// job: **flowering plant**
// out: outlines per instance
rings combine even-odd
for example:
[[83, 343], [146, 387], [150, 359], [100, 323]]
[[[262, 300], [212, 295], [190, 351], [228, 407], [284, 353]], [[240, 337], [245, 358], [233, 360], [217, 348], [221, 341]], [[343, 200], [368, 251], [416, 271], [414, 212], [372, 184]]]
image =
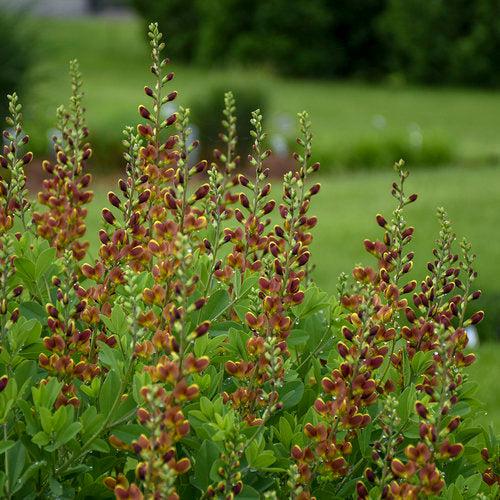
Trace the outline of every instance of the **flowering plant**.
[[42, 163], [47, 176], [34, 207], [26, 192], [24, 169], [31, 161], [17, 95], [9, 96], [9, 117], [0, 164], [0, 422], [2, 426], [0, 488], [5, 498], [282, 498], [460, 498], [495, 497], [499, 490], [499, 440], [475, 424], [474, 384], [468, 380], [465, 368], [475, 360], [467, 350], [466, 326], [480, 322], [484, 313], [467, 314], [467, 303], [478, 298], [470, 244], [464, 240], [456, 254], [454, 235], [444, 209], [437, 211], [441, 227], [427, 277], [419, 284], [410, 278], [414, 255], [409, 249], [414, 229], [406, 224], [404, 212], [418, 196], [406, 194], [407, 172], [402, 161], [395, 165], [397, 179], [392, 188], [396, 206], [390, 217], [375, 217], [383, 232], [380, 240], [363, 242], [374, 259], [374, 266], [354, 267], [351, 280], [342, 275], [335, 297], [321, 291], [312, 282], [309, 250], [317, 218], [308, 213], [320, 185], [311, 180], [320, 165], [312, 161], [312, 132], [308, 113], [299, 114], [300, 135], [291, 172], [284, 176], [279, 203], [272, 199], [262, 114], [257, 110], [251, 116], [253, 147], [248, 159], [252, 175], [238, 169], [235, 103], [231, 92], [225, 95], [220, 149], [215, 151], [213, 163], [192, 160], [198, 142], [191, 139], [188, 108], [164, 117], [165, 104], [176, 99], [178, 93], [166, 90], [173, 78], [162, 55], [164, 45], [156, 24], [150, 26], [153, 85], [144, 88], [149, 103], [138, 108], [143, 122], [124, 131], [126, 171], [103, 211], [98, 258], [88, 261], [85, 218], [92, 195], [86, 162], [91, 155], [85, 123], [81, 77], [76, 61], [71, 63], [72, 95], [68, 108], [59, 108], [54, 161]]

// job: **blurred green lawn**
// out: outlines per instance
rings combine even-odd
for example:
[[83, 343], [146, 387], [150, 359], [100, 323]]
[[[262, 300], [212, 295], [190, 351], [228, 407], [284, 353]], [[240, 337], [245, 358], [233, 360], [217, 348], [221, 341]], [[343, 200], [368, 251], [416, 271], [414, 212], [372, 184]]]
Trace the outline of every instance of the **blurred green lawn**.
[[[176, 72], [175, 88], [181, 89], [180, 104], [186, 104], [211, 83], [223, 84], [229, 89], [241, 82], [264, 86], [268, 93], [271, 113], [267, 125], [272, 129], [275, 124], [273, 117], [281, 113], [294, 114], [307, 108], [312, 116], [316, 142], [331, 148], [346, 147], [359, 137], [373, 132], [372, 120], [375, 115], [385, 116], [389, 130], [405, 129], [412, 123], [418, 123], [424, 132], [437, 130], [446, 133], [453, 138], [462, 157], [477, 160], [500, 156], [500, 94], [493, 92], [466, 90], [400, 88], [352, 83], [301, 81], [278, 78], [263, 72], [239, 68], [228, 70], [203, 70], [173, 65]], [[139, 22], [129, 19], [42, 20], [40, 24], [37, 43], [40, 51], [40, 63], [35, 69], [26, 100], [26, 126], [39, 146], [43, 147], [47, 131], [54, 123], [55, 109], [68, 94], [67, 60], [78, 57], [84, 76], [89, 128], [107, 144], [119, 144], [123, 126], [137, 122], [137, 105], [142, 101], [142, 86], [149, 81], [147, 46], [143, 43]], [[419, 201], [408, 209], [408, 221], [417, 228], [414, 240], [416, 269], [423, 269], [439, 229], [434, 215], [437, 206], [446, 206], [459, 237], [468, 236], [477, 254], [478, 286], [484, 289], [486, 296], [500, 298], [498, 263], [500, 256], [498, 229], [500, 225], [500, 170], [492, 166], [478, 166], [467, 168], [463, 167], [419, 170], [412, 173], [407, 189], [420, 193]], [[312, 209], [319, 217], [313, 248], [317, 282], [328, 291], [335, 290], [338, 273], [350, 270], [355, 263], [368, 262], [362, 244], [363, 238], [375, 238], [379, 233], [374, 222], [375, 213], [381, 212], [389, 217], [393, 204], [389, 193], [392, 176], [389, 166], [385, 171], [321, 176], [322, 190]], [[482, 344], [478, 351], [479, 361], [470, 369], [471, 376], [480, 383], [480, 399], [486, 403], [484, 421], [500, 425], [500, 403], [495, 378], [500, 375], [497, 359], [500, 344]], [[106, 181], [98, 179], [95, 201], [89, 209], [89, 235], [92, 239], [94, 256], [97, 246], [96, 230], [111, 178], [106, 175]]]
[[[303, 109], [309, 110], [313, 120], [317, 143], [321, 150], [341, 150], [366, 137], [377, 137], [373, 122], [382, 119], [386, 124], [385, 132], [407, 134], [409, 128], [418, 126], [425, 137], [434, 133], [442, 134], [453, 142], [461, 159], [477, 161], [500, 157], [500, 143], [498, 131], [498, 117], [500, 113], [500, 94], [492, 91], [450, 89], [430, 89], [344, 82], [282, 79], [261, 71], [235, 67], [228, 69], [211, 68], [202, 70], [178, 65], [174, 60], [172, 67], [176, 74], [173, 86], [181, 91], [178, 103], [187, 105], [208, 87], [221, 85], [228, 89], [244, 84], [264, 88], [269, 98], [270, 112], [267, 116], [267, 127], [271, 132], [279, 127], [277, 117], [283, 114], [294, 116]], [[68, 92], [67, 62], [72, 58], [79, 58], [83, 72], [90, 129], [105, 144], [118, 144], [123, 127], [137, 120], [136, 107], [143, 100], [142, 89], [150, 77], [148, 69], [149, 57], [139, 21], [133, 19], [86, 18], [82, 19], [44, 19], [37, 21], [37, 33], [34, 41], [39, 51], [39, 60], [30, 87], [26, 112], [27, 124], [41, 148], [45, 144], [47, 128], [53, 126], [56, 106], [64, 102]]]

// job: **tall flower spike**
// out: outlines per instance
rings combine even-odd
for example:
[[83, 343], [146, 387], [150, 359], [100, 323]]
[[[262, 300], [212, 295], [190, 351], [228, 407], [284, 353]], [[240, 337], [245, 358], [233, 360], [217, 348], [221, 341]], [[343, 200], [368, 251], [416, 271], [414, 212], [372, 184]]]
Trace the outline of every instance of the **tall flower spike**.
[[30, 208], [26, 186], [26, 177], [24, 169], [32, 160], [33, 156], [32, 152], [21, 153], [23, 148], [29, 141], [29, 137], [23, 133], [21, 106], [17, 94], [7, 95], [9, 116], [5, 119], [9, 128], [2, 133], [6, 143], [0, 156], [0, 199], [2, 203], [0, 207], [0, 235], [12, 227], [15, 215], [19, 216], [24, 230], [29, 230], [30, 227], [28, 223]]
[[229, 91], [224, 94], [224, 107], [222, 124], [225, 130], [220, 134], [221, 140], [225, 143], [226, 147], [225, 152], [215, 151], [215, 156], [220, 160], [223, 165], [223, 172], [226, 182], [228, 181], [230, 177], [240, 159], [236, 156], [237, 136], [237, 130], [236, 126], [237, 122], [236, 115], [236, 104], [233, 93]]
[[48, 161], [44, 161], [42, 167], [50, 177], [44, 181], [42, 190], [38, 195], [38, 201], [47, 208], [44, 213], [36, 212], [32, 216], [37, 228], [38, 234], [48, 240], [57, 250], [58, 254], [62, 255], [66, 248], [71, 248], [73, 254], [77, 260], [83, 259], [90, 243], [80, 241], [86, 231], [85, 219], [87, 214], [87, 209], [83, 207], [93, 199], [93, 192], [87, 189], [91, 181], [91, 174], [82, 174], [86, 163], [92, 153], [89, 144], [84, 142], [88, 135], [88, 131], [85, 125], [84, 112], [82, 105], [82, 79], [77, 60], [70, 62], [71, 94], [69, 108], [59, 107], [57, 111], [59, 131], [60, 135], [53, 138], [56, 160], [54, 164]]

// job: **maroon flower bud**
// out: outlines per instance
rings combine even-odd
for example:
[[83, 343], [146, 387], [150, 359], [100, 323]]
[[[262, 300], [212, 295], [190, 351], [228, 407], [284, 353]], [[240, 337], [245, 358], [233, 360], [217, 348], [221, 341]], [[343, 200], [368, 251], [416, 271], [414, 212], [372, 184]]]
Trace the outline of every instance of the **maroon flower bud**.
[[172, 194], [167, 192], [165, 195], [164, 200], [168, 208], [172, 209], [176, 209], [177, 207], [177, 203], [176, 199], [172, 196]]
[[148, 109], [142, 105], [140, 105], [138, 109], [140, 116], [146, 119], [150, 119], [151, 115]]
[[166, 101], [169, 102], [174, 101], [178, 94], [177, 91], [173, 91], [167, 95], [167, 97]]
[[100, 241], [104, 244], [106, 244], [110, 241], [108, 236], [106, 232], [102, 229], [100, 230], [99, 231], [99, 237]]
[[358, 481], [356, 485], [356, 490], [358, 497], [360, 500], [364, 499], [368, 497], [368, 491], [366, 487], [362, 481]]
[[415, 405], [415, 408], [420, 417], [425, 419], [427, 417], [428, 413], [428, 412], [425, 406], [421, 402], [417, 401]]
[[114, 224], [115, 220], [115, 218], [111, 211], [110, 210], [105, 208], [105, 209], [102, 210], [102, 215], [105, 221], [110, 224]]
[[416, 316], [414, 312], [411, 308], [406, 308], [405, 312], [407, 319], [409, 323], [414, 323], [416, 320]]
[[415, 280], [413, 280], [407, 284], [403, 287], [402, 292], [404, 294], [412, 292], [416, 287], [417, 283]]
[[479, 290], [472, 292], [472, 300], [477, 300], [481, 295], [481, 291]]
[[263, 198], [267, 196], [271, 190], [271, 184], [269, 183], [267, 183], [262, 189], [259, 196], [261, 197], [259, 198]]
[[108, 191], [108, 199], [111, 204], [112, 205], [117, 208], [120, 206], [120, 200], [116, 195], [116, 194], [110, 191], [109, 193]]
[[320, 187], [321, 187], [319, 183], [317, 183], [310, 188], [309, 192], [311, 196], [315, 195], [320, 191]]
[[349, 351], [346, 345], [342, 342], [338, 342], [337, 347], [338, 351], [341, 356], [341, 357], [345, 359], [349, 353]]
[[200, 173], [204, 171], [207, 166], [207, 162], [206, 160], [202, 160], [194, 167], [196, 172], [196, 173]]
[[20, 316], [20, 312], [19, 308], [16, 308], [16, 310], [15, 308], [11, 314], [10, 319], [13, 323], [16, 323]]
[[152, 89], [150, 87], [146, 86], [145, 85], [144, 90], [145, 94], [151, 97], [155, 94], [154, 93]]
[[141, 204], [146, 202], [149, 200], [151, 193], [152, 192], [148, 189], [147, 189], [141, 193], [138, 198], [138, 203]]
[[473, 325], [475, 325], [482, 321], [484, 317], [484, 312], [482, 311], [478, 311], [472, 315], [470, 319], [470, 323]]
[[343, 334], [345, 339], [349, 341], [352, 341], [354, 333], [347, 327], [345, 325], [342, 329], [342, 334]]
[[409, 196], [408, 201], [411, 203], [416, 201], [418, 197], [418, 195], [417, 194], [413, 194]]
[[208, 193], [210, 188], [209, 184], [205, 184], [203, 185], [197, 189], [194, 195], [195, 200], [199, 200], [204, 198]]
[[24, 165], [28, 164], [32, 161], [33, 157], [33, 153], [32, 152], [28, 152], [23, 156], [22, 161]]
[[23, 290], [23, 286], [21, 285], [17, 286], [13, 289], [13, 293], [12, 291], [14, 297], [18, 297], [22, 292]]
[[7, 375], [4, 375], [0, 377], [0, 392], [2, 392], [4, 390], [8, 383], [8, 379]]
[[284, 230], [280, 226], [276, 225], [274, 229], [275, 233], [278, 237], [283, 238], [285, 234]]
[[206, 299], [204, 298], [199, 298], [201, 299], [197, 299], [194, 304], [196, 310], [198, 310], [202, 308], [205, 304], [206, 303]]
[[248, 178], [242, 174], [239, 174], [237, 177], [237, 181], [240, 185], [244, 186], [248, 186], [249, 182]]
[[240, 193], [239, 197], [241, 205], [244, 207], [248, 209], [250, 206], [249, 200], [247, 196], [243, 193]]
[[92, 153], [92, 149], [90, 148], [85, 148], [82, 155], [82, 160], [87, 160], [91, 157]]
[[376, 220], [377, 222], [380, 227], [385, 228], [387, 224], [387, 222], [385, 218], [382, 215], [378, 214], [377, 213]]
[[178, 140], [178, 136], [174, 135], [172, 136], [170, 136], [165, 143], [165, 148], [167, 149], [171, 149], [174, 147]]
[[264, 215], [266, 215], [273, 211], [273, 210], [275, 206], [275, 202], [273, 199], [265, 204], [262, 210]]
[[207, 333], [210, 327], [210, 321], [204, 321], [204, 322], [197, 326], [195, 330], [196, 336], [198, 337], [202, 336]]
[[298, 257], [297, 262], [299, 266], [301, 266], [305, 265], [308, 261], [310, 257], [310, 253], [308, 252], [304, 252]]
[[447, 427], [448, 431], [452, 432], [453, 431], [458, 427], [460, 423], [460, 419], [459, 417], [455, 417], [448, 423]]
[[167, 74], [165, 78], [167, 82], [172, 80], [174, 78], [174, 74], [173, 72], [169, 72], [171, 73]]
[[234, 213], [235, 215], [236, 220], [241, 223], [242, 222], [243, 222], [245, 218], [244, 217], [243, 213], [238, 209], [236, 209]]
[[407, 238], [412, 236], [414, 232], [414, 228], [412, 227], [408, 227], [403, 231], [401, 235], [403, 239]]
[[365, 468], [364, 474], [367, 480], [373, 483], [374, 482], [376, 477], [372, 469], [371, 468], [367, 468], [366, 470]]
[[166, 126], [170, 126], [174, 123], [176, 122], [177, 118], [177, 114], [173, 113], [175, 114], [173, 114], [167, 118], [166, 122]]

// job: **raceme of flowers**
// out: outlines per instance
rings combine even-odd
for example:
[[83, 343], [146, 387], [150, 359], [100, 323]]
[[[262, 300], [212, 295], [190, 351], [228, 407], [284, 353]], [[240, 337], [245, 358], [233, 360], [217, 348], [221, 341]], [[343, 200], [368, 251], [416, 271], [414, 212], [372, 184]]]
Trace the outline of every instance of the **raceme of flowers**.
[[406, 209], [418, 199], [406, 190], [408, 174], [402, 161], [395, 164], [396, 179], [391, 190], [396, 206], [391, 214], [375, 216], [381, 237], [363, 242], [372, 263], [339, 278], [338, 291], [333, 297], [316, 288], [310, 249], [318, 219], [310, 212], [320, 188], [314, 177], [320, 165], [313, 160], [311, 122], [306, 111], [298, 115], [300, 133], [289, 171], [273, 191], [270, 176], [272, 163], [260, 110], [251, 113], [252, 145], [247, 159], [237, 157], [236, 100], [230, 91], [225, 95], [219, 146], [211, 162], [194, 160], [198, 142], [192, 139], [189, 109], [179, 106], [174, 114], [165, 115], [166, 104], [177, 100], [157, 24], [149, 25], [152, 84], [144, 88], [146, 102], [138, 108], [140, 124], [124, 129], [125, 170], [102, 213], [98, 253], [90, 256], [86, 222], [87, 208], [94, 198], [86, 165], [92, 153], [86, 128], [82, 78], [77, 61], [70, 62], [71, 94], [69, 106], [58, 108], [53, 160], [42, 162], [46, 178], [35, 202], [25, 188], [25, 172], [32, 160], [17, 94], [9, 96], [9, 113], [0, 162], [0, 422], [2, 426], [0, 487], [5, 498], [116, 498], [120, 499], [255, 498], [329, 499], [336, 498], [494, 498], [500, 490], [499, 441], [493, 430], [484, 430], [474, 421], [479, 409], [466, 369], [476, 358], [467, 348], [467, 327], [481, 322], [483, 312], [468, 313], [468, 305], [481, 296], [475, 288], [474, 255], [466, 239], [458, 245], [445, 209], [438, 209], [439, 233], [423, 281], [413, 279], [412, 227], [406, 222]]

